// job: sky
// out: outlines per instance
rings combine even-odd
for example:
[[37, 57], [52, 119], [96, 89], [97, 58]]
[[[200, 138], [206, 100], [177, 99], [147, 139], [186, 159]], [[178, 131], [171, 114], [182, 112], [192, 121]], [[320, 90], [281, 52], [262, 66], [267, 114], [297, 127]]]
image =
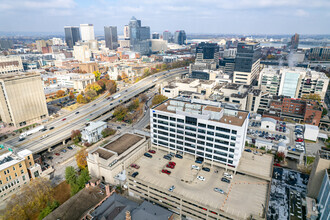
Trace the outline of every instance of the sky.
[[64, 33], [64, 26], [75, 26], [86, 23], [94, 24], [95, 32], [102, 33], [105, 25], [117, 26], [119, 34], [123, 32], [123, 28], [133, 16], [142, 21], [142, 25], [150, 26], [152, 32], [161, 32], [165, 30], [173, 31], [181, 29], [185, 30], [187, 34], [191, 33], [210, 34], [291, 34], [295, 33], [304, 34], [329, 34], [330, 22], [330, 0], [0, 0], [0, 32], [35, 32]]

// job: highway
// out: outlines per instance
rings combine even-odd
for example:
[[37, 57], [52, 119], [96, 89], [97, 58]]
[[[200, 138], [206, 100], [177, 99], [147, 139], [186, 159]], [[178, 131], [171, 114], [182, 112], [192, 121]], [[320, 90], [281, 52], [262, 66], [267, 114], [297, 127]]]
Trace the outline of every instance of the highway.
[[[86, 123], [95, 119], [98, 120], [102, 120], [112, 115], [111, 111], [116, 107], [152, 87], [158, 83], [181, 75], [187, 72], [187, 70], [182, 68], [173, 70], [161, 72], [148, 77], [112, 95], [111, 98], [117, 94], [121, 94], [121, 96], [114, 100], [107, 100], [106, 94], [102, 96], [98, 99], [79, 108], [72, 112], [43, 125], [47, 126], [47, 131], [42, 132], [38, 132], [27, 137], [23, 141], [19, 141], [18, 136], [4, 142], [5, 146], [12, 147], [17, 151], [25, 149], [29, 149], [34, 153], [38, 153], [58, 144], [69, 138], [72, 130], [82, 129]], [[49, 135], [46, 137], [41, 140], [42, 135]], [[48, 129], [54, 127], [51, 131]]]

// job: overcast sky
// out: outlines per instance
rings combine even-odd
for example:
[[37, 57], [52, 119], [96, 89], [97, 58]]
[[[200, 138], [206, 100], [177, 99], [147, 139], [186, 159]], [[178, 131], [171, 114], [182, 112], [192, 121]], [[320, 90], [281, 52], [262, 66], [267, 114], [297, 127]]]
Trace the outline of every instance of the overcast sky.
[[9, 32], [21, 31], [26, 32], [64, 32], [63, 27], [67, 25], [78, 25], [84, 23], [94, 24], [95, 31], [101, 33], [104, 25], [113, 25], [118, 27], [118, 32], [122, 34], [123, 26], [134, 16], [142, 21], [142, 25], [150, 26], [152, 32], [167, 30], [174, 31], [178, 29], [184, 29], [187, 33], [252, 34], [291, 34], [296, 32], [302, 34], [329, 34], [330, 22], [330, 0], [0, 0], [0, 31]]

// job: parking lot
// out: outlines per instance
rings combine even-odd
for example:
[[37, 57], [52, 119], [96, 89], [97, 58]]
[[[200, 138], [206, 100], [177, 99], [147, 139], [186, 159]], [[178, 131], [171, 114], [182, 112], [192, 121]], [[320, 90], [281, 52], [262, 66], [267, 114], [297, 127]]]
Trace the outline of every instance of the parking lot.
[[[155, 154], [151, 154], [152, 158], [143, 156], [134, 162], [141, 167], [139, 169], [129, 168], [129, 175], [136, 171], [138, 171], [137, 179], [141, 179], [147, 182], [162, 188], [167, 192], [171, 186], [175, 186], [174, 192], [198, 203], [206, 205], [240, 217], [245, 218], [252, 214], [259, 216], [263, 210], [263, 205], [265, 205], [268, 186], [269, 182], [265, 181], [247, 175], [235, 174], [217, 166], [210, 167], [209, 165], [195, 163], [193, 155], [183, 155], [183, 159], [173, 157], [172, 161], [176, 163], [175, 169], [165, 168], [169, 161], [162, 157], [168, 153], [159, 149]], [[225, 171], [233, 175], [233, 179], [228, 183], [220, 181]], [[164, 169], [168, 169], [171, 173], [170, 175], [160, 172]], [[214, 188], [218, 188], [224, 191], [224, 194], [214, 191]], [[205, 167], [210, 168], [210, 172], [205, 171], [200, 168]], [[205, 177], [205, 181], [197, 179], [197, 176]], [[198, 166], [200, 170], [192, 169], [192, 165]]]

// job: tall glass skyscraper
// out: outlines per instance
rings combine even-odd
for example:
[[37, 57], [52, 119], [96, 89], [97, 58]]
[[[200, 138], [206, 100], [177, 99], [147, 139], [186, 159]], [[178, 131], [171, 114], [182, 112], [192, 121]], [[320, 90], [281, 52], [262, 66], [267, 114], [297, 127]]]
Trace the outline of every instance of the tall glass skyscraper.
[[80, 39], [80, 34], [79, 27], [67, 26], [65, 28], [64, 26], [65, 35], [65, 39], [66, 43], [69, 48], [73, 48], [73, 47], [77, 41], [78, 42], [81, 38]]
[[144, 55], [150, 53], [150, 42], [146, 42], [150, 39], [150, 27], [146, 26], [141, 26], [141, 20], [138, 20], [133, 16], [130, 21], [129, 24], [130, 40], [131, 48], [135, 51], [140, 53]]
[[163, 40], [167, 40], [169, 43], [171, 39], [171, 32], [170, 32], [166, 30], [166, 31], [163, 32]]
[[106, 47], [112, 50], [116, 49], [118, 47], [118, 43], [117, 28], [116, 26], [105, 26], [104, 29], [105, 39]]
[[175, 32], [174, 37], [174, 43], [181, 45], [186, 44], [186, 34], [184, 30], [179, 30]]

